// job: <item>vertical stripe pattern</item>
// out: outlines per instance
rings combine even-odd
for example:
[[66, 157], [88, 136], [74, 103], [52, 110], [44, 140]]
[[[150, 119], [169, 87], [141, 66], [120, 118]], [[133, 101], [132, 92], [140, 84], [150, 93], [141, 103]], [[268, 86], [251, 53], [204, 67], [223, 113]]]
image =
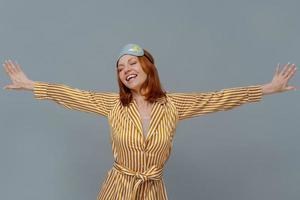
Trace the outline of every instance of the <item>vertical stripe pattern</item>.
[[96, 113], [107, 117], [109, 122], [112, 148], [113, 155], [115, 162], [112, 168], [108, 171], [104, 180], [99, 189], [97, 200], [168, 200], [167, 193], [163, 178], [163, 168], [170, 156], [177, 123], [181, 120], [209, 113], [228, 110], [246, 103], [261, 101], [262, 95], [262, 89], [260, 85], [226, 89], [216, 92], [173, 93], [167, 93], [167, 98], [161, 98], [157, 99], [152, 108], [149, 128], [147, 134], [143, 133], [141, 118], [135, 100], [133, 100], [127, 107], [122, 106], [117, 93], [105, 92], [94, 92], [81, 90], [60, 84], [40, 82], [36, 82], [34, 88], [34, 94], [36, 99], [45, 99], [52, 100], [67, 108], [87, 112]]

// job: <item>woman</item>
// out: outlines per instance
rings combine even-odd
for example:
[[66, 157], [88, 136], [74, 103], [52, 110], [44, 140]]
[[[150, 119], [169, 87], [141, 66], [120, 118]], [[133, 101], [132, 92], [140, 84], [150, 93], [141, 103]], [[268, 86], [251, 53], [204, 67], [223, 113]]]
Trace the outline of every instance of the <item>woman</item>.
[[116, 63], [118, 81], [119, 85], [119, 93], [85, 91], [60, 84], [41, 82], [35, 82], [27, 78], [19, 65], [11, 61], [4, 61], [4, 67], [13, 83], [4, 87], [6, 89], [18, 89], [33, 90], [35, 98], [52, 100], [70, 109], [75, 109], [80, 111], [97, 113], [108, 118], [111, 129], [111, 135], [112, 149], [115, 162], [107, 174], [97, 198], [99, 200], [135, 200], [139, 199], [156, 200], [164, 200], [168, 199], [162, 175], [164, 166], [170, 155], [177, 122], [181, 120], [213, 112], [228, 110], [246, 103], [261, 101], [263, 95], [295, 90], [294, 86], [288, 86], [288, 82], [296, 72], [295, 64], [286, 64], [281, 71], [279, 64], [271, 82], [267, 84], [225, 89], [217, 92], [167, 93], [162, 89], [154, 60], [150, 53], [135, 44], [127, 44], [121, 51]]

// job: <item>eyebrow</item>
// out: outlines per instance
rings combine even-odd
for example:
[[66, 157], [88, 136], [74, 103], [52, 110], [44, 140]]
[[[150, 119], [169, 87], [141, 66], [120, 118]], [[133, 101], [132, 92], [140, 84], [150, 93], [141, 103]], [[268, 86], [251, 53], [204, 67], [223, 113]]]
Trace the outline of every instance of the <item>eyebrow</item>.
[[[136, 58], [133, 57], [127, 60], [130, 61], [131, 61], [131, 60]], [[118, 64], [117, 68], [118, 67], [123, 65], [125, 64]]]

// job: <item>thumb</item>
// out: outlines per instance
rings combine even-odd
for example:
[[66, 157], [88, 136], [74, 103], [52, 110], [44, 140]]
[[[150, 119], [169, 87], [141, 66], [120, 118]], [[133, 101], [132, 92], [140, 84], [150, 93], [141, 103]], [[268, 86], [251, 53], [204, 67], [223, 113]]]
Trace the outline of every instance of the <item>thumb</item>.
[[288, 86], [287, 85], [286, 90], [297, 90], [297, 88], [293, 86]]
[[2, 88], [5, 89], [14, 89], [19, 88], [14, 85], [10, 84], [11, 85], [7, 85]]
[[7, 85], [2, 88], [4, 89], [9, 89], [9, 87], [11, 86]]

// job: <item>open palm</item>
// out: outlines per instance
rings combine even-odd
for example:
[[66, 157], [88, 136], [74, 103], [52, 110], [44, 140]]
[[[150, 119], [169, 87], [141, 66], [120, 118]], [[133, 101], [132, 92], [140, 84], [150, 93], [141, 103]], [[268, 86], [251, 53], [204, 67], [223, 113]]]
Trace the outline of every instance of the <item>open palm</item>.
[[280, 64], [277, 65], [276, 71], [274, 76], [270, 84], [271, 84], [272, 88], [274, 92], [283, 92], [291, 90], [295, 90], [296, 88], [297, 87], [288, 85], [289, 80], [292, 78], [296, 71], [296, 65], [294, 64], [289, 64], [289, 63], [285, 65], [281, 71], [280, 68]]
[[17, 63], [10, 60], [6, 60], [3, 64], [5, 70], [12, 82], [12, 83], [3, 87], [5, 89], [28, 89], [28, 84], [32, 83], [32, 81], [31, 80], [27, 78], [26, 74], [23, 72], [21, 68]]

